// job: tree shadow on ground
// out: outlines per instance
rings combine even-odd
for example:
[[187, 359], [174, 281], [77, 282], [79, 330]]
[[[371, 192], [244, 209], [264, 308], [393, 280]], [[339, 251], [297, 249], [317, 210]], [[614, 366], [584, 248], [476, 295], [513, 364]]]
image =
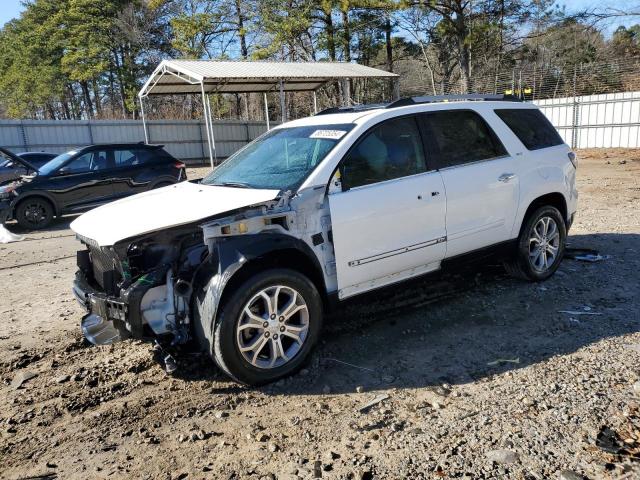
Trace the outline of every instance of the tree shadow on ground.
[[[543, 283], [528, 283], [509, 278], [499, 265], [481, 264], [456, 273], [415, 280], [347, 304], [338, 313], [326, 318], [321, 341], [305, 372], [259, 390], [275, 394], [330, 394], [353, 393], [358, 385], [367, 390], [382, 390], [394, 388], [414, 388], [465, 383], [544, 361], [552, 356], [569, 354], [603, 339], [639, 331], [640, 289], [636, 276], [640, 263], [640, 235], [607, 233], [570, 236], [570, 247], [595, 249], [611, 257], [595, 264], [566, 259], [555, 276]], [[238, 386], [229, 382], [216, 392], [237, 392]], [[561, 310], [598, 313], [594, 315], [560, 313]]]

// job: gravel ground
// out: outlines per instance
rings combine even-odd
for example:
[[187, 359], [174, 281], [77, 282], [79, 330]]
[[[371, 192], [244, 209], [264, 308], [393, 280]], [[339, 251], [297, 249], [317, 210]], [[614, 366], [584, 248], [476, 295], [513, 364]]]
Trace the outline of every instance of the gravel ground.
[[[326, 321], [322, 341], [307, 368], [294, 377], [259, 390], [240, 387], [219, 374], [208, 359], [189, 351], [176, 352], [180, 370], [171, 377], [154, 361], [149, 344], [130, 341], [107, 347], [86, 347], [77, 331], [81, 312], [70, 294], [77, 245], [64, 217], [47, 231], [27, 234], [24, 241], [0, 246], [0, 478], [251, 478], [280, 479], [309, 478], [510, 478], [519, 479], [640, 478], [640, 179], [640, 152], [634, 150], [582, 151], [579, 172], [580, 208], [569, 239], [570, 246], [594, 248], [611, 257], [593, 264], [566, 259], [555, 277], [539, 285], [512, 281], [496, 266], [484, 265], [459, 274], [415, 282], [351, 304]], [[206, 170], [191, 170], [191, 178]]]

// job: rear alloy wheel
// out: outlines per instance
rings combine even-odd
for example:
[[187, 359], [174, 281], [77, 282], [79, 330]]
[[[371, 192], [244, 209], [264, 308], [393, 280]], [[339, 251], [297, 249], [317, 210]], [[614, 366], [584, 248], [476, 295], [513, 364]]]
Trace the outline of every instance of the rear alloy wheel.
[[54, 216], [54, 212], [52, 206], [47, 200], [35, 197], [23, 200], [16, 208], [16, 219], [19, 225], [24, 228], [30, 230], [35, 230], [47, 227], [51, 222]]
[[550, 277], [558, 268], [563, 258], [567, 233], [565, 222], [561, 214], [554, 206], [544, 206], [536, 210], [533, 214], [529, 216], [522, 229], [518, 242], [518, 248], [515, 258], [505, 263], [506, 270], [515, 277], [531, 281], [542, 281]]
[[542, 216], [531, 229], [529, 241], [529, 261], [533, 269], [537, 272], [543, 273], [551, 268], [554, 264], [560, 248], [560, 233], [555, 220], [549, 216]]
[[272, 269], [257, 274], [238, 287], [222, 307], [214, 328], [214, 341], [212, 356], [220, 368], [237, 381], [250, 385], [261, 385], [291, 374], [301, 367], [318, 338], [322, 321], [322, 302], [315, 285], [304, 275], [289, 269]]

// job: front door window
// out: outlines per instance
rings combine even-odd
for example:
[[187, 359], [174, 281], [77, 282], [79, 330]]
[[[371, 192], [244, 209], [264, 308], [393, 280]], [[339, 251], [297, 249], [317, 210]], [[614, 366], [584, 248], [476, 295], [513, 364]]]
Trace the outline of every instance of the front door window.
[[342, 168], [342, 182], [348, 189], [417, 174], [426, 171], [426, 162], [419, 130], [414, 117], [402, 117], [387, 121], [375, 127], [360, 140], [343, 161]]

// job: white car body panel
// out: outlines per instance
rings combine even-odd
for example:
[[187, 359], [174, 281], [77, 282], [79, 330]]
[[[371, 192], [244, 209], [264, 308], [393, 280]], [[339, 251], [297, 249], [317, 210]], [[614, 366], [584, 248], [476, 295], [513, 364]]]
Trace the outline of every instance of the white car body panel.
[[96, 208], [82, 215], [71, 223], [71, 229], [80, 236], [93, 240], [100, 246], [111, 246], [120, 241], [131, 237], [197, 221], [233, 210], [258, 204], [275, 199], [279, 191], [203, 185], [187, 182], [177, 184], [153, 190], [136, 195]]
[[513, 238], [517, 237], [528, 207], [535, 199], [552, 192], [562, 193], [567, 203], [567, 213], [569, 217], [576, 212], [578, 194], [575, 181], [576, 177], [576, 170], [567, 159], [567, 154], [572, 150], [566, 145], [557, 146], [535, 151], [524, 151], [524, 170], [521, 176], [521, 191], [519, 207], [512, 233]]
[[[446, 210], [447, 250], [446, 254], [448, 258], [510, 239], [518, 205], [519, 187], [518, 162], [510, 156], [466, 164], [441, 170], [446, 190]], [[502, 175], [513, 175], [512, 179], [500, 181]]]
[[338, 281], [340, 299], [397, 281], [399, 277], [409, 275], [418, 266], [429, 266], [436, 270], [445, 254], [445, 223], [446, 205], [443, 181], [439, 172], [435, 171], [359, 187], [329, 195]]

